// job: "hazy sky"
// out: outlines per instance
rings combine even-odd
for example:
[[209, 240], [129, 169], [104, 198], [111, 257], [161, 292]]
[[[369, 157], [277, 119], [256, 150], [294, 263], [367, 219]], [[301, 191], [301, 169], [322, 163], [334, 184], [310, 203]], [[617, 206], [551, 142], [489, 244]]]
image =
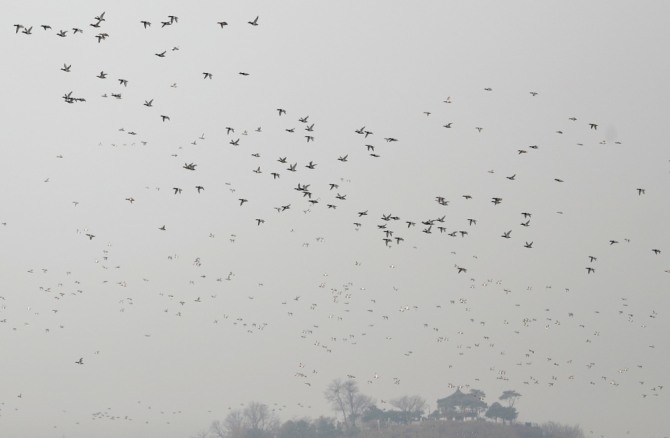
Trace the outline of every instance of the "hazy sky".
[[[262, 2], [90, 1], [14, 1], [2, 7], [3, 94], [0, 169], [0, 435], [16, 437], [186, 437], [252, 400], [267, 403], [282, 418], [333, 415], [322, 394], [330, 381], [352, 375], [381, 409], [394, 397], [417, 394], [427, 398], [431, 410], [458, 385], [485, 390], [489, 404], [508, 388], [521, 392], [519, 421], [579, 423], [589, 437], [664, 437], [670, 429], [667, 378], [670, 287], [670, 155], [663, 130], [669, 115], [668, 9], [659, 2], [592, 1], [531, 2], [270, 1]], [[86, 102], [65, 103], [68, 93]], [[104, 11], [99, 29], [89, 26]], [[171, 14], [177, 22], [161, 28]]]

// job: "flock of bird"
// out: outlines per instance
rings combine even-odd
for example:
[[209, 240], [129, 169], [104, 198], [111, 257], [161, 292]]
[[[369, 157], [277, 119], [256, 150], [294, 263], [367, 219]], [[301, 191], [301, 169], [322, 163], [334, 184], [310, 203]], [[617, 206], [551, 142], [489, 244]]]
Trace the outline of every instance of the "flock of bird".
[[[301, 409], [323, 398], [323, 387], [336, 376], [358, 380], [365, 392], [415, 391], [416, 371], [438, 357], [445, 375], [433, 377], [444, 397], [455, 387], [511, 386], [526, 394], [536, 390], [597, 390], [609, 397], [621, 388], [641, 399], [665, 399], [663, 378], [647, 369], [657, 369], [657, 327], [663, 326], [663, 309], [633, 294], [612, 297], [609, 302], [582, 299], [602, 271], [611, 273], [617, 260], [627, 255], [652, 266], [650, 275], [670, 273], [662, 244], [619, 234], [565, 252], [579, 261], [564, 262], [562, 285], [553, 286], [531, 272], [523, 281], [523, 266], [510, 260], [552, 259], [548, 233], [567, 235], [573, 230], [559, 221], [576, 213], [568, 201], [553, 210], [555, 203], [519, 206], [524, 200], [517, 188], [525, 183], [553, 193], [572, 194], [570, 175], [533, 176], [521, 170], [478, 169], [481, 186], [440, 188], [423, 195], [421, 210], [408, 208], [380, 186], [378, 199], [363, 198], [361, 187], [394, 163], [413, 142], [402, 127], [374, 127], [363, 121], [358, 125], [332, 128], [332, 123], [288, 106], [262, 102], [259, 119], [242, 126], [227, 126], [166, 145], [154, 141], [155, 132], [179, 122], [163, 94], [136, 98], [143, 77], [117, 77], [99, 67], [67, 60], [47, 71], [70, 85], [62, 96], [63, 103], [101, 113], [110, 100], [122, 101], [131, 126], [111, 126], [96, 147], [102, 153], [121, 150], [130, 161], [138, 151], [150, 151], [162, 183], [137, 184], [133, 190], [105, 200], [119, 210], [110, 221], [147, 237], [116, 241], [117, 235], [88, 199], [69, 199], [57, 207], [66, 217], [88, 218], [66, 239], [87, 263], [59, 272], [64, 260], [40, 267], [27, 264], [19, 277], [23, 286], [0, 295], [0, 333], [4, 336], [27, 336], [37, 344], [48, 342], [72, 326], [82, 328], [74, 310], [95, 306], [96, 300], [113, 305], [113, 315], [96, 308], [111, 324], [145, 320], [157, 320], [155, 327], [124, 336], [131, 343], [147, 343], [170, 332], [171, 325], [200, 336], [224, 339], [229, 346], [247, 342], [276, 355], [275, 342], [289, 353], [274, 358], [264, 372], [296, 383]], [[461, 101], [454, 96], [437, 98], [416, 122], [439, 133], [467, 132], [474, 138], [485, 138], [488, 126], [455, 121]], [[600, 137], [604, 123], [568, 115], [553, 122], [543, 136], [578, 136], [577, 148], [624, 148], [623, 142]], [[184, 409], [161, 408], [158, 420], [145, 399], [125, 408], [96, 409], [85, 418], [77, 415], [73, 423], [106, 421], [174, 424]], [[14, 24], [14, 36], [37, 38], [42, 34], [71, 39], [92, 35], [101, 46], [115, 35], [104, 31], [111, 17], [102, 12], [85, 26], [53, 30], [51, 25]], [[551, 147], [539, 143], [507, 149], [506, 167], [547, 162]], [[27, 388], [0, 398], [0, 427], [32, 400], [39, 404], [39, 395]], [[610, 361], [599, 352], [622, 332], [643, 343], [633, 358], [614, 355]], [[99, 367], [107, 356], [105, 344], [76, 352], [66, 363], [81, 370]], [[621, 197], [632, 206], [665, 201], [660, 191], [632, 185]], [[136, 19], [136, 26], [144, 32], [181, 25], [177, 15], [158, 20]], [[185, 209], [235, 225], [215, 225], [216, 219], [193, 227], [183, 221]], [[336, 147], [320, 132], [321, 125], [339, 131], [348, 144]], [[204, 68], [183, 89], [198, 81], [215, 84], [219, 74]], [[181, 49], [175, 46], [146, 54], [158, 63]], [[21, 227], [20, 221], [1, 218], [3, 235]], [[489, 262], [517, 270], [513, 276], [483, 268]], [[231, 167], [225, 177], [217, 172], [215, 161], [223, 155]], [[178, 88], [167, 70], [163, 72], [165, 94]], [[232, 23], [212, 18], [211, 28], [227, 29]], [[495, 99], [493, 87], [481, 86], [481, 97]], [[567, 339], [579, 344], [568, 350], [554, 347]], [[260, 249], [276, 255], [271, 263], [255, 253]], [[28, 291], [34, 304], [25, 311], [20, 308]], [[524, 97], [541, 103], [542, 94], [531, 90]], [[146, 117], [159, 122], [143, 128], [136, 121]], [[263, 26], [257, 15], [244, 26]], [[53, 187], [62, 181], [51, 176], [43, 181]], [[277, 401], [276, 411], [288, 410], [286, 401]], [[55, 156], [65, 162], [73, 153]], [[128, 251], [142, 252], [142, 257], [128, 255]], [[353, 241], [356, 248], [340, 252]], [[199, 134], [202, 126], [188, 127]], [[174, 213], [152, 214], [151, 210]]]

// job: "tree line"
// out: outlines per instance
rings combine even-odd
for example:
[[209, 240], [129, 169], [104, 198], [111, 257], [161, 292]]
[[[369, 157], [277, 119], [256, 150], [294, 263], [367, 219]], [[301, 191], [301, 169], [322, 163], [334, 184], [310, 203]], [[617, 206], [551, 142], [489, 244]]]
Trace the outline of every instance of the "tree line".
[[514, 390], [506, 390], [490, 406], [484, 401], [486, 394], [480, 389], [470, 389], [467, 393], [458, 388], [450, 395], [437, 400], [437, 409], [429, 413], [427, 401], [419, 395], [406, 395], [386, 402], [391, 408], [380, 409], [371, 397], [361, 392], [356, 381], [351, 379], [334, 379], [323, 392], [337, 417], [328, 417], [292, 419], [282, 423], [273, 411], [264, 403], [252, 402], [242, 409], [231, 410], [224, 420], [214, 420], [209, 428], [194, 434], [192, 438], [355, 438], [403, 436], [430, 437], [434, 436], [444, 438], [460, 436], [459, 433], [474, 433], [475, 428], [487, 436], [511, 438], [583, 438], [583, 434], [579, 426], [567, 426], [552, 422], [539, 426], [528, 423], [516, 424], [518, 412], [514, 405], [522, 395]]

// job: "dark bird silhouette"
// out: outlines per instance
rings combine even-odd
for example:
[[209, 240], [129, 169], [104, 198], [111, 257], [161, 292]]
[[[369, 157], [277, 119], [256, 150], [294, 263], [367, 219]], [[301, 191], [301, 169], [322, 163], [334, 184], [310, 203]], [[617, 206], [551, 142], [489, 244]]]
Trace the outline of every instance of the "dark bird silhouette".
[[495, 204], [493, 205], [497, 205], [501, 203], [502, 202], [502, 198], [494, 197], [493, 197], [491, 202]]
[[196, 188], [198, 193], [200, 193], [202, 189], [203, 191], [204, 189], [204, 187], [199, 185], [194, 187]]
[[154, 99], [153, 99], [146, 101], [146, 99], [143, 105], [148, 107], [152, 107], [152, 104]]
[[595, 272], [595, 268], [589, 267], [584, 268], [587, 270], [587, 274], [590, 274]]
[[170, 117], [165, 115], [161, 115], [162, 120], [163, 122], [171, 120], [170, 119]]
[[532, 248], [532, 246], [533, 242], [525, 242], [524, 247], [527, 248]]
[[511, 230], [508, 231], [503, 233], [501, 237], [506, 238], [510, 238]]
[[594, 123], [589, 123], [590, 129], [597, 130], [598, 125]]
[[259, 17], [258, 15], [254, 20], [248, 22], [248, 24], [253, 25], [251, 26], [256, 26], [258, 25], [258, 21]]
[[139, 22], [143, 25], [144, 29], [145, 29], [150, 26], [151, 26], [151, 22], [144, 20], [143, 20]]
[[62, 37], [66, 37], [67, 31], [63, 30], [60, 30], [57, 34], [57, 36]]
[[101, 79], [105, 79], [107, 75], [108, 74], [103, 71], [101, 71], [99, 75], [95, 76]]
[[162, 51], [164, 52], [156, 53], [155, 52], [155, 56], [161, 57], [165, 57], [166, 51]]
[[204, 77], [202, 78], [205, 79], [212, 79], [213, 76], [212, 73], [207, 72], [203, 72]]
[[166, 230], [166, 226], [164, 225], [160, 227], [159, 226], [159, 230], [165, 231]]
[[248, 202], [248, 200], [243, 198], [239, 198], [238, 200], [240, 201], [240, 206], [241, 206], [246, 202]]
[[59, 70], [66, 72], [70, 72], [71, 66], [71, 65], [64, 64], [62, 68]]
[[219, 24], [222, 29], [223, 27], [228, 25], [228, 23], [224, 21], [221, 21], [216, 23]]
[[83, 358], [81, 358], [77, 361], [74, 362], [77, 364], [83, 365]]
[[645, 194], [645, 189], [643, 188], [639, 188], [635, 189], [637, 190], [639, 196], [642, 196], [640, 195]]

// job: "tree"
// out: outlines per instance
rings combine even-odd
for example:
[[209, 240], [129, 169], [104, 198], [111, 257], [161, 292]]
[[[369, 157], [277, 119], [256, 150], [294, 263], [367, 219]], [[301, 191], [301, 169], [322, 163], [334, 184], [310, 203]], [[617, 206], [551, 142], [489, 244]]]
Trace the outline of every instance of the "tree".
[[328, 418], [321, 416], [313, 422], [314, 429], [316, 437], [321, 438], [337, 438], [341, 436], [342, 432], [340, 428], [336, 425], [335, 419], [328, 417]]
[[513, 407], [516, 401], [520, 396], [521, 398], [521, 394], [513, 390], [507, 390], [503, 392], [503, 393], [499, 398], [499, 400], [503, 401], [507, 401], [509, 407]]
[[518, 413], [514, 407], [510, 406], [502, 406], [499, 402], [494, 402], [488, 409], [485, 414], [486, 418], [491, 418], [496, 420], [500, 419], [504, 422], [512, 422], [518, 417]]
[[243, 412], [246, 425], [251, 431], [266, 431], [271, 430], [277, 427], [278, 421], [267, 405], [257, 402], [250, 402]]
[[453, 394], [437, 401], [438, 409], [442, 417], [445, 417], [457, 420], [462, 420], [466, 418], [475, 418], [487, 408], [487, 404], [481, 399], [484, 394], [482, 391], [473, 389], [469, 394], [462, 393], [459, 388]]
[[497, 423], [497, 420], [503, 417], [502, 409], [504, 408], [499, 402], [495, 402], [491, 405], [490, 405], [485, 414], [486, 418], [494, 419]]
[[402, 422], [407, 423], [418, 420], [423, 416], [426, 406], [426, 400], [417, 395], [412, 396], [404, 396], [390, 401], [390, 404], [399, 410], [401, 414]]
[[584, 433], [578, 425], [570, 426], [557, 423], [553, 422], [548, 422], [541, 425], [541, 428], [543, 433], [543, 437], [552, 438], [584, 438]]
[[210, 427], [210, 433], [217, 438], [243, 438], [246, 432], [246, 428], [243, 412], [239, 410], [235, 410], [230, 412], [223, 421], [213, 421]]
[[358, 420], [364, 412], [372, 403], [372, 398], [360, 393], [357, 383], [352, 378], [345, 381], [338, 379], [334, 379], [325, 391], [326, 400], [330, 402], [334, 410], [339, 411], [342, 415], [344, 424], [347, 432], [351, 433], [355, 432]]

